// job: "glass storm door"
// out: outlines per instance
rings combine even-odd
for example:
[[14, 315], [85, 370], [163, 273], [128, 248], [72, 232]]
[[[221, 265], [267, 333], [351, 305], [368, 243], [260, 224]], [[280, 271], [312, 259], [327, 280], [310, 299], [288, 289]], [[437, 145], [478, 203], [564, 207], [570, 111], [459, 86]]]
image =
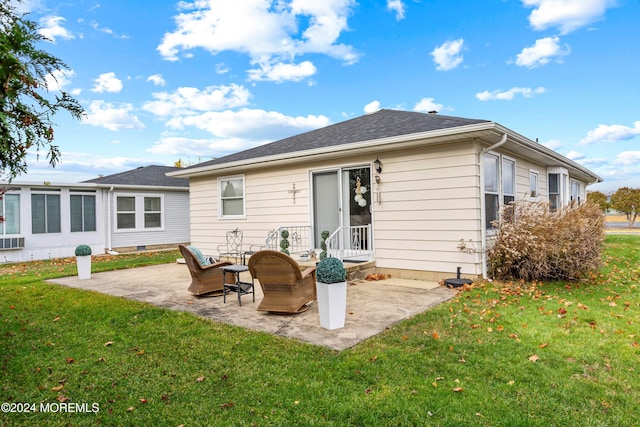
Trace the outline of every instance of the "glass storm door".
[[330, 171], [324, 172], [314, 173], [312, 177], [313, 191], [313, 203], [314, 241], [316, 249], [320, 247], [321, 237], [321, 233], [326, 230], [332, 233], [340, 227], [340, 198], [339, 175], [338, 171]]

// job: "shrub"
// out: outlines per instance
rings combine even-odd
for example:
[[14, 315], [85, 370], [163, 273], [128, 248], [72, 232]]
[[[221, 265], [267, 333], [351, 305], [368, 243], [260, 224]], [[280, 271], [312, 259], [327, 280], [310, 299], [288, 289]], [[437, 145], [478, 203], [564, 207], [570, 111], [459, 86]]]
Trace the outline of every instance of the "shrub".
[[508, 207], [513, 210], [511, 221], [502, 221], [492, 246], [488, 252], [489, 271], [495, 279], [522, 279], [527, 281], [542, 280], [576, 280], [600, 265], [604, 239], [605, 216], [596, 203], [587, 202], [579, 206], [572, 205], [550, 213], [547, 203], [519, 201]]
[[316, 275], [317, 281], [328, 284], [335, 283], [344, 282], [346, 278], [346, 271], [342, 262], [342, 261], [336, 258], [326, 258], [318, 263], [316, 270]]
[[286, 230], [282, 230], [281, 235], [281, 239], [280, 244], [281, 252], [290, 255], [288, 248], [290, 244], [288, 240], [289, 234], [288, 230], [284, 229]]
[[92, 254], [92, 251], [90, 246], [86, 245], [80, 245], [76, 247], [75, 251], [75, 255], [78, 256], [87, 256]]
[[327, 256], [327, 252], [326, 239], [330, 236], [330, 232], [327, 230], [321, 232], [321, 241], [320, 248], [321, 246], [320, 260], [324, 260]]

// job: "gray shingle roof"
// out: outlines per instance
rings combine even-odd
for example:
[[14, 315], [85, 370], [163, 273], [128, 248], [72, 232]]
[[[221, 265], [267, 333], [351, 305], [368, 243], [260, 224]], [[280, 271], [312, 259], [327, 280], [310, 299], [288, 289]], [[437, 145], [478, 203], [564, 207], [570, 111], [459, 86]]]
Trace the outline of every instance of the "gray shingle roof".
[[383, 109], [375, 113], [362, 116], [315, 130], [283, 139], [270, 143], [192, 166], [193, 168], [258, 158], [262, 157], [335, 146], [390, 137], [398, 136], [481, 123], [485, 123], [490, 121], [404, 111]]
[[189, 188], [189, 180], [185, 178], [169, 177], [164, 174], [182, 169], [181, 168], [153, 165], [151, 166], [141, 167], [131, 170], [89, 180], [82, 182], [89, 183], [116, 185], [145, 186], [172, 187], [180, 187]]

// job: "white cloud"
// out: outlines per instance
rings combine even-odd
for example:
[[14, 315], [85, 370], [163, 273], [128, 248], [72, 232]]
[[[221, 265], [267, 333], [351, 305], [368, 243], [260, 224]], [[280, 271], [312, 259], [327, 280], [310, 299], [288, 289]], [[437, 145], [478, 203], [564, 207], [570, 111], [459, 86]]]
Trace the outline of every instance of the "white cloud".
[[515, 87], [505, 91], [496, 90], [491, 92], [487, 91], [481, 92], [476, 94], [476, 98], [481, 101], [498, 100], [512, 100], [515, 96], [519, 94], [526, 98], [530, 98], [536, 95], [545, 93], [545, 87], [539, 87], [535, 89], [527, 88]]
[[143, 123], [132, 113], [133, 109], [133, 105], [126, 103], [118, 106], [98, 100], [91, 102], [87, 112], [87, 119], [80, 122], [82, 123], [105, 128], [114, 131], [118, 131], [124, 129], [140, 129], [144, 128]]
[[595, 129], [589, 131], [586, 137], [581, 140], [579, 144], [582, 145], [588, 145], [603, 142], [617, 142], [631, 139], [640, 135], [640, 121], [636, 121], [633, 127], [631, 127], [620, 125], [600, 125]]
[[396, 16], [396, 20], [401, 20], [405, 18], [405, 6], [402, 0], [387, 0], [387, 9], [390, 11], [395, 12]]
[[308, 75], [311, 68], [306, 64], [301, 68], [288, 69], [277, 67], [279, 63], [292, 64], [297, 56], [309, 53], [324, 54], [341, 60], [348, 64], [356, 63], [358, 55], [351, 46], [338, 43], [338, 39], [342, 32], [348, 29], [347, 19], [355, 4], [355, 0], [326, 0], [322, 1], [302, 0], [285, 1], [273, 0], [200, 0], [192, 3], [179, 2], [182, 13], [174, 17], [176, 30], [165, 34], [157, 50], [166, 60], [176, 60], [193, 49], [202, 48], [214, 54], [227, 50], [237, 51], [249, 55], [251, 63], [263, 71], [274, 69], [274, 73], [263, 72], [254, 77], [283, 79], [288, 76], [296, 80]]
[[363, 109], [366, 114], [370, 114], [378, 111], [381, 109], [380, 102], [376, 100], [375, 100], [365, 105]]
[[244, 108], [237, 111], [228, 110], [219, 112], [208, 111], [201, 114], [174, 118], [167, 125], [176, 129], [181, 129], [185, 127], [193, 127], [208, 132], [217, 138], [227, 139], [234, 138], [249, 140], [249, 145], [257, 145], [264, 142], [273, 141], [290, 135], [304, 132], [326, 126], [331, 122], [324, 116], [300, 116], [294, 117], [271, 111], [266, 111], [259, 109], [248, 109]]
[[453, 41], [448, 41], [433, 50], [430, 54], [431, 54], [436, 65], [436, 69], [442, 71], [447, 71], [455, 68], [463, 62], [463, 56], [461, 52], [465, 41], [461, 38]]
[[562, 34], [566, 34], [603, 18], [607, 8], [615, 6], [615, 0], [522, 0], [523, 5], [534, 8], [529, 17], [529, 21], [532, 27], [536, 30], [544, 30], [550, 27], [555, 27], [559, 28]]
[[75, 77], [75, 72], [72, 70], [54, 70], [53, 72], [45, 77], [45, 79], [48, 91], [59, 91], [70, 84], [70, 78]]
[[640, 172], [640, 151], [625, 151], [618, 154], [615, 160], [615, 164], [620, 164], [626, 166], [635, 166], [636, 172]]
[[423, 112], [427, 113], [433, 111], [439, 112], [443, 110], [444, 106], [443, 104], [439, 104], [435, 102], [434, 98], [423, 98], [414, 106], [413, 110], [419, 112]]
[[118, 35], [111, 29], [107, 27], [100, 27], [100, 26], [97, 22], [93, 21], [90, 25], [94, 30], [105, 33], [106, 34], [111, 35], [117, 38], [124, 39], [128, 39], [129, 37], [125, 35]]
[[549, 58], [566, 56], [570, 53], [570, 49], [568, 45], [565, 45], [563, 49], [559, 43], [560, 39], [557, 37], [549, 37], [537, 40], [533, 46], [525, 48], [517, 56], [516, 65], [525, 67], [532, 68], [547, 64], [551, 59]]
[[575, 161], [579, 160], [584, 159], [585, 155], [574, 150], [573, 150], [569, 152], [564, 156], [570, 159]]
[[315, 74], [316, 72], [316, 67], [309, 61], [304, 61], [299, 64], [277, 63], [274, 65], [263, 63], [259, 64], [260, 68], [248, 70], [249, 80], [252, 81], [272, 81], [276, 82], [293, 81], [300, 81]]
[[561, 141], [557, 140], [551, 140], [547, 141], [540, 144], [552, 150], [557, 150], [562, 147], [562, 145]]
[[114, 72], [110, 72], [101, 74], [95, 81], [95, 86], [90, 90], [98, 93], [109, 92], [116, 93], [121, 91], [123, 86], [122, 81], [116, 77]]
[[165, 86], [166, 82], [162, 76], [161, 74], [153, 74], [155, 75], [150, 75], [147, 79], [147, 81], [152, 82], [154, 85], [159, 86]]
[[229, 67], [226, 64], [222, 63], [217, 63], [215, 66], [215, 70], [217, 74], [225, 74], [230, 71]]
[[203, 112], [243, 106], [247, 105], [251, 94], [245, 87], [234, 84], [227, 86], [212, 86], [208, 87], [203, 90], [191, 87], [182, 87], [171, 93], [165, 92], [153, 93], [154, 100], [144, 104], [143, 109], [162, 117], [194, 114], [198, 112]]
[[38, 31], [42, 35], [49, 39], [54, 43], [58, 37], [64, 39], [72, 39], [76, 37], [70, 32], [66, 29], [62, 27], [61, 23], [64, 23], [65, 18], [58, 16], [48, 16], [40, 19], [39, 22], [40, 27]]

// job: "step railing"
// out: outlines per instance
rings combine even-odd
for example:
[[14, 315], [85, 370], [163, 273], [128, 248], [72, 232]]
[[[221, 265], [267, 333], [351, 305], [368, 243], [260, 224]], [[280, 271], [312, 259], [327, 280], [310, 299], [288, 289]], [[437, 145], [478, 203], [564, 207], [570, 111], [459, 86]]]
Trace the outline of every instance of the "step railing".
[[288, 250], [290, 254], [297, 254], [311, 251], [313, 248], [311, 236], [311, 226], [281, 226], [269, 232], [268, 236], [265, 242], [267, 248], [278, 251], [282, 250], [280, 244], [282, 239], [281, 235], [283, 230], [287, 230], [289, 233], [288, 239], [289, 245]]
[[341, 260], [349, 259], [366, 260], [370, 261], [373, 260], [373, 249], [372, 228], [370, 224], [361, 226], [350, 226], [340, 227], [326, 239], [327, 253], [328, 256], [337, 258]]

